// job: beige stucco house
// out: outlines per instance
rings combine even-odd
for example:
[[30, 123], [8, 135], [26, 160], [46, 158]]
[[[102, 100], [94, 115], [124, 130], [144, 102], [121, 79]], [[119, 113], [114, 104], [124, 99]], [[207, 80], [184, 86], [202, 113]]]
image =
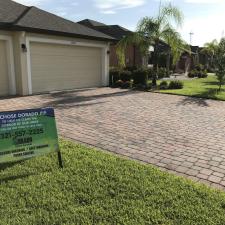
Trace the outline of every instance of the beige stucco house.
[[28, 7], [9, 0], [0, 0], [0, 96], [19, 95], [29, 95], [48, 92], [90, 87], [108, 86], [109, 60], [109, 46], [110, 42], [114, 41], [112, 37], [97, 31], [67, 20], [47, 12], [35, 7]]

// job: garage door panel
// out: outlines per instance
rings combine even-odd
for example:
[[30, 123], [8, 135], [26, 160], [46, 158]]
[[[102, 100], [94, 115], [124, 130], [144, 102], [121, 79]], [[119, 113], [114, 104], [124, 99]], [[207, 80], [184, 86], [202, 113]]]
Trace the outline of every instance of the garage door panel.
[[6, 42], [0, 40], [0, 96], [5, 96], [9, 94], [9, 83], [8, 74], [7, 57]]
[[74, 46], [67, 46], [50, 44], [36, 43], [31, 43], [31, 65], [32, 81], [33, 93], [36, 93], [49, 91], [70, 89], [88, 87], [101, 86], [101, 67], [102, 69], [101, 60], [101, 49], [99, 48], [82, 47]]
[[[91, 52], [89, 47], [67, 46], [65, 45], [54, 45], [39, 43], [33, 43], [32, 46], [33, 46], [32, 51], [33, 55], [35, 55], [39, 56], [43, 55], [43, 52], [47, 52], [44, 54], [47, 56], [66, 56], [64, 57], [76, 56], [77, 58], [78, 54], [80, 57], [85, 57], [89, 55], [91, 56], [95, 56], [96, 53], [100, 51], [99, 50], [98, 48], [92, 48], [92, 50]], [[48, 52], [45, 51], [48, 50]]]

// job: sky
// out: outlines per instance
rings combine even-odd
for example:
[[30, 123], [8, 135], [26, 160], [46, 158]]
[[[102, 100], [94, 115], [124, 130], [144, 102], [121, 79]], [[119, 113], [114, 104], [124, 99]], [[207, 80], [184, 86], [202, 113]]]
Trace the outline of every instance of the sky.
[[[13, 0], [26, 5], [33, 5], [68, 19], [76, 22], [87, 18], [99, 21], [111, 25], [117, 24], [127, 28], [128, 29], [135, 31], [138, 21], [145, 16], [155, 16], [158, 12], [159, 0]], [[186, 42], [190, 43], [190, 33], [193, 33], [191, 44], [202, 46], [207, 42], [217, 39], [220, 40], [225, 34], [225, 0], [171, 0], [170, 2], [181, 9], [184, 15], [184, 22], [182, 28], [177, 28]], [[169, 1], [167, 0], [162, 0], [163, 4]]]

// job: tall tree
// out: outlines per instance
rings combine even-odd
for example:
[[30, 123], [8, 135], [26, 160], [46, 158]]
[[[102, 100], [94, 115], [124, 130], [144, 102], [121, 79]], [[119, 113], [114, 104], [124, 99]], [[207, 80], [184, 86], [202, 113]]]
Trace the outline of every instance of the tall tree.
[[202, 53], [205, 55], [206, 55], [207, 59], [207, 67], [210, 68], [208, 67], [212, 68], [213, 66], [213, 64], [215, 56], [218, 46], [218, 42], [217, 40], [213, 40], [213, 41], [206, 43], [205, 43], [204, 47], [201, 52]]
[[225, 82], [225, 38], [222, 38], [218, 46], [215, 51], [215, 57], [214, 61], [216, 68], [216, 75], [219, 82], [219, 91], [221, 91], [222, 86]]
[[147, 54], [150, 46], [154, 47], [153, 59], [153, 63], [155, 72], [153, 78], [152, 83], [155, 87], [158, 75], [159, 59], [160, 50], [159, 48], [161, 40], [171, 46], [171, 52], [173, 55], [174, 62], [177, 61], [182, 52], [181, 49], [186, 47], [186, 45], [179, 34], [174, 27], [173, 24], [178, 27], [182, 25], [183, 21], [183, 15], [181, 11], [176, 7], [175, 7], [170, 3], [163, 5], [160, 3], [158, 15], [155, 17], [145, 17], [141, 19], [137, 27], [137, 31], [132, 34], [128, 36], [123, 38], [118, 44], [117, 49], [117, 53], [122, 67], [125, 63], [125, 50], [129, 44], [136, 44], [140, 49], [144, 56]]

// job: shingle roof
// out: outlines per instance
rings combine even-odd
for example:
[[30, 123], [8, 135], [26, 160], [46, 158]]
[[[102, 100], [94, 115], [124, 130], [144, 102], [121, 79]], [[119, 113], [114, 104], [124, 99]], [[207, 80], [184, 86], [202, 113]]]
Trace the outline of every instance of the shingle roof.
[[92, 20], [86, 19], [81, 21], [77, 22], [88, 27], [96, 30], [112, 37], [116, 39], [116, 40], [120, 40], [125, 36], [126, 36], [133, 32], [125, 28], [118, 25], [106, 25]]
[[82, 22], [80, 23], [87, 26], [108, 26], [106, 24], [96, 21], [90, 19], [87, 19], [83, 20], [79, 22], [78, 23]]
[[14, 30], [22, 30], [36, 32], [56, 34], [80, 37], [92, 39], [105, 40], [113, 40], [113, 38], [105, 34], [89, 28], [80, 24], [70, 21], [35, 7], [28, 7], [14, 2], [10, 0], [0, 0], [0, 23], [3, 27], [1, 28], [6, 28]]
[[17, 3], [10, 0], [0, 0], [0, 23], [12, 23], [17, 20], [17, 19], [27, 8], [27, 7]]

